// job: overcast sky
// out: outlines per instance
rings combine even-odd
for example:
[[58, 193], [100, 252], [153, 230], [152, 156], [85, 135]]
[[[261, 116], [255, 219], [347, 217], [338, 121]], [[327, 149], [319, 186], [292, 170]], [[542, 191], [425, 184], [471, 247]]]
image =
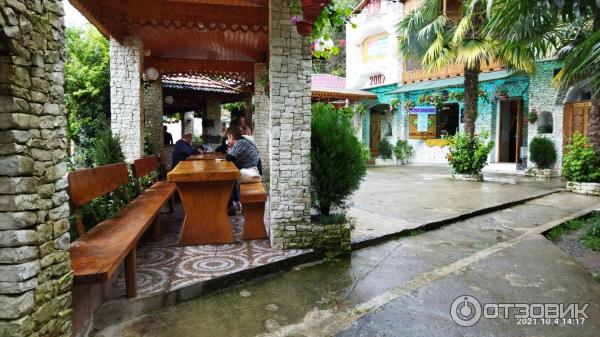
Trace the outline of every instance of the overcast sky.
[[66, 26], [80, 26], [88, 22], [83, 15], [80, 14], [68, 1], [64, 1], [63, 4], [64, 4], [65, 14], [65, 22]]

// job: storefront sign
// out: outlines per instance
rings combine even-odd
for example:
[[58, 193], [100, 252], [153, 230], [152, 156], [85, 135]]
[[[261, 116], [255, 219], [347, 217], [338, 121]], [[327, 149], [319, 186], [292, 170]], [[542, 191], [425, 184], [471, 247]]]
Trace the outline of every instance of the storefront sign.
[[417, 106], [411, 109], [409, 121], [410, 121], [410, 135], [409, 135], [411, 139], [426, 139], [435, 138], [436, 106]]

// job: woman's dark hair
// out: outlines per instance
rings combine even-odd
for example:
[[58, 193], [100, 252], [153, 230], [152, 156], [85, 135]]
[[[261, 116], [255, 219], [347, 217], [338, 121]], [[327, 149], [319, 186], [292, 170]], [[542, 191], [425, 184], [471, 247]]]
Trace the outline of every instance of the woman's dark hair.
[[226, 136], [231, 135], [234, 139], [238, 140], [242, 138], [243, 137], [241, 129], [237, 126], [232, 126], [228, 128], [226, 132]]

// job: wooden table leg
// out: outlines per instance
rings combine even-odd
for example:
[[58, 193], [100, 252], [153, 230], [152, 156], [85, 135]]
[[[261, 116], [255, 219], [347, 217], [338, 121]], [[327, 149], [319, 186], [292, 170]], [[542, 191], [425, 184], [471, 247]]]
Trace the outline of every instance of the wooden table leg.
[[213, 182], [195, 182], [177, 183], [177, 187], [179, 191], [185, 212], [185, 216], [180, 243], [181, 246], [192, 245], [235, 243], [232, 227], [229, 223], [227, 212], [227, 205], [231, 192], [233, 181], [215, 181]]
[[136, 258], [136, 247], [134, 246], [126, 257], [125, 260], [125, 266], [126, 288], [126, 295], [129, 299], [137, 296], [137, 281]]
[[243, 209], [245, 220], [243, 231], [243, 240], [263, 239], [268, 237], [266, 231], [264, 222], [265, 202], [259, 202], [255, 203], [251, 203], [243, 204]]

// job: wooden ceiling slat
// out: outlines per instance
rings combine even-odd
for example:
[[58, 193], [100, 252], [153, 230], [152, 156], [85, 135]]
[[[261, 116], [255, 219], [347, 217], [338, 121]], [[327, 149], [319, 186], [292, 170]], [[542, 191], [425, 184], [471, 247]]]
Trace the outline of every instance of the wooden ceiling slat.
[[180, 74], [187, 74], [191, 75], [198, 74], [212, 74], [239, 79], [251, 83], [253, 80], [254, 62], [249, 62], [214, 60], [175, 59], [149, 57], [144, 60], [145, 66], [154, 67], [163, 75]]

